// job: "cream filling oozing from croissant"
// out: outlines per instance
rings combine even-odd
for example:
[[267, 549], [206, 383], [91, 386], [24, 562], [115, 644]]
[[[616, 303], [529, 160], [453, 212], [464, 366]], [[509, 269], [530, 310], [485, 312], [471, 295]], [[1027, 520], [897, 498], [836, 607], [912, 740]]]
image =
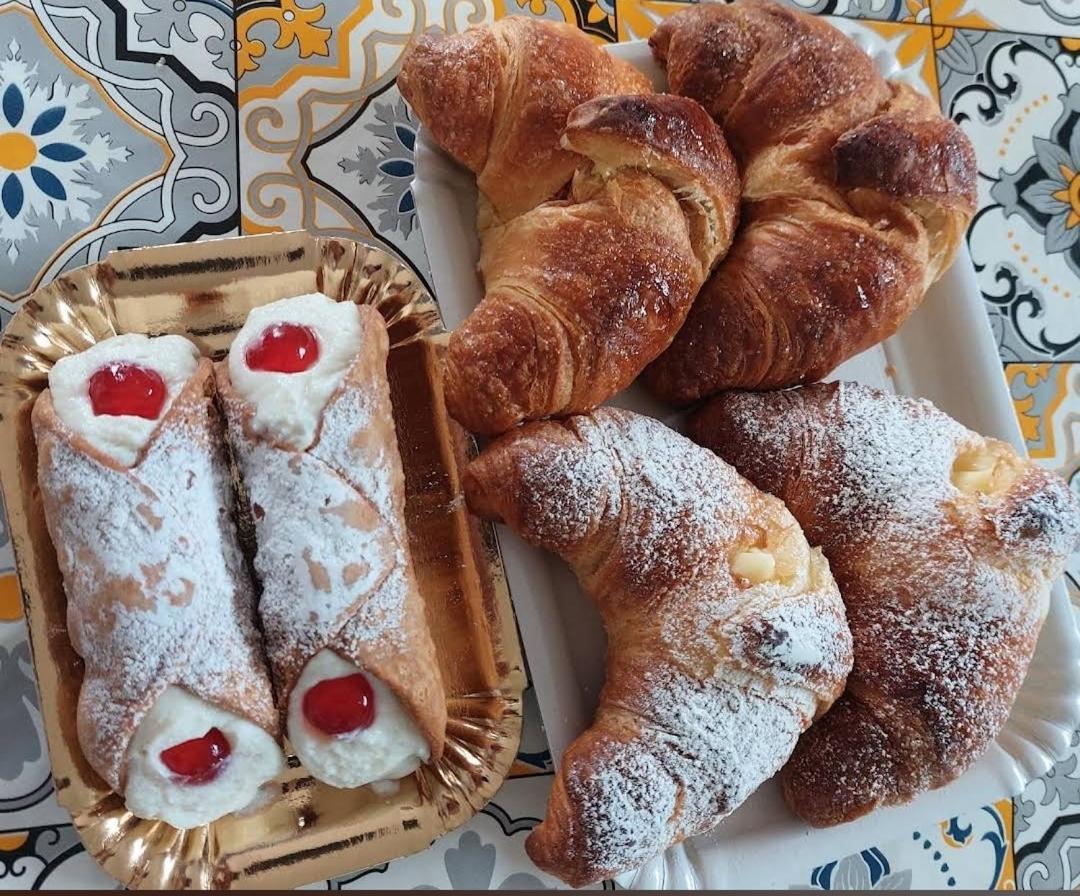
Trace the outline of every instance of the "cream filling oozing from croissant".
[[[195, 371], [199, 356], [197, 347], [186, 338], [176, 335], [150, 337], [140, 334], [124, 334], [106, 339], [81, 352], [59, 359], [48, 376], [55, 411], [61, 421], [97, 449], [125, 466], [133, 465], [178, 394]], [[130, 415], [98, 415], [94, 412], [89, 392], [90, 377], [103, 368], [122, 364], [134, 364], [157, 373], [164, 382], [166, 394], [160, 413], [153, 419]]]
[[[199, 826], [246, 807], [256, 800], [265, 784], [283, 772], [286, 766], [282, 751], [274, 739], [259, 726], [198, 698], [182, 687], [169, 685], [140, 723], [129, 746], [123, 797], [129, 810], [138, 817], [161, 820], [180, 829]], [[216, 728], [226, 737], [230, 752], [214, 779], [201, 783], [185, 783], [162, 762], [161, 753], [188, 740], [204, 737], [211, 728]]]
[[[429, 745], [412, 719], [388, 686], [373, 675], [330, 650], [324, 649], [315, 654], [305, 667], [290, 696], [287, 720], [287, 736], [301, 762], [316, 778], [335, 787], [350, 788], [371, 784], [380, 792], [393, 791], [397, 780], [414, 772], [430, 755]], [[371, 726], [343, 734], [328, 735], [311, 726], [302, 709], [304, 695], [320, 681], [352, 675], [358, 672], [364, 673], [374, 692], [375, 715]]]
[[[358, 352], [360, 345], [360, 316], [358, 307], [350, 301], [337, 302], [320, 292], [278, 301], [253, 309], [232, 344], [228, 361], [230, 378], [237, 393], [254, 407], [254, 416], [250, 424], [255, 433], [296, 450], [305, 450], [315, 441], [324, 408], [342, 381]], [[309, 327], [317, 337], [319, 352], [316, 362], [308, 369], [292, 373], [258, 370], [249, 367], [245, 357], [249, 347], [260, 338], [267, 328], [284, 322]]]
[[959, 453], [954, 462], [951, 474], [951, 481], [956, 488], [966, 494], [977, 494], [992, 495], [1005, 493], [1021, 473], [1019, 461], [1008, 447], [1000, 443], [988, 442], [981, 446]]

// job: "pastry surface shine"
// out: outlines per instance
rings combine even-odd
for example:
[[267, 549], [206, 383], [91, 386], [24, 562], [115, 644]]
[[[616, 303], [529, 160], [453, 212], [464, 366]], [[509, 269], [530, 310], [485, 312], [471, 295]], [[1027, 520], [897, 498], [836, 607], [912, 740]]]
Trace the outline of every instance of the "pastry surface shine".
[[527, 420], [591, 410], [625, 387], [672, 342], [704, 280], [731, 243], [738, 213], [739, 176], [722, 132], [698, 103], [686, 98], [653, 93], [642, 73], [604, 53], [572, 28], [511, 17], [456, 36], [424, 36], [407, 50], [399, 85], [424, 126], [443, 149], [477, 175], [484, 299], [450, 338], [445, 363], [445, 390], [449, 413], [471, 431], [493, 436]]
[[451, 35], [430, 32], [416, 39], [407, 49], [396, 84], [439, 145], [476, 175], [479, 189], [495, 219], [505, 221], [550, 199], [568, 183], [580, 160], [558, 141], [569, 114], [578, 104], [602, 95], [652, 92], [650, 83], [637, 69], [607, 54], [575, 26], [511, 15], [494, 23]]
[[1065, 481], [1016, 454], [1009, 445], [971, 432], [925, 401], [894, 396], [852, 383], [828, 383], [775, 393], [727, 393], [717, 397], [692, 419], [689, 430], [694, 440], [715, 450], [758, 486], [784, 500], [812, 543], [824, 550], [843, 596], [854, 641], [855, 663], [846, 691], [829, 712], [804, 735], [781, 776], [786, 798], [796, 813], [815, 826], [850, 821], [879, 807], [907, 802], [923, 790], [942, 786], [962, 774], [1001, 731], [1025, 676], [1048, 605], [1049, 590], [1069, 554], [1080, 546], [1080, 510]]
[[[410, 553], [405, 518], [404, 477], [398, 448], [386, 369], [389, 341], [383, 318], [373, 307], [311, 293], [254, 308], [235, 340], [228, 359], [216, 367], [233, 453], [244, 481], [247, 509], [253, 521], [256, 548], [253, 564], [262, 586], [259, 611], [279, 709], [292, 747], [313, 777], [340, 788], [394, 781], [443, 752], [447, 715], [444, 687]], [[267, 352], [274, 339], [285, 340], [290, 351]]]
[[672, 346], [646, 370], [644, 381], [657, 396], [672, 403], [685, 404], [727, 388], [774, 389], [821, 378], [846, 359], [894, 334], [951, 262], [976, 206], [975, 154], [965, 134], [927, 98], [906, 85], [885, 80], [857, 44], [821, 19], [767, 0], [696, 4], [664, 21], [649, 40], [657, 61], [666, 69], [672, 92], [697, 99], [723, 128], [743, 171], [743, 220], [730, 251], [703, 288]]
[[796, 522], [779, 501], [758, 491], [730, 467], [652, 418], [607, 408], [563, 421], [532, 422], [494, 441], [467, 469], [463, 483], [470, 508], [483, 517], [505, 521], [529, 543], [556, 552], [569, 563], [602, 615], [608, 639], [606, 679], [593, 725], [568, 747], [559, 767], [545, 818], [525, 844], [538, 866], [577, 887], [635, 868], [676, 842], [711, 829], [786, 761], [800, 734], [839, 694], [851, 665], [851, 642], [837, 588], [819, 551], [810, 548]]
[[546, 203], [486, 233], [479, 264], [486, 291], [480, 306], [451, 334], [445, 364], [447, 406], [458, 421], [476, 433], [497, 434], [525, 420], [590, 410], [629, 385], [648, 362], [666, 348], [681, 325], [703, 280], [731, 241], [737, 209], [738, 178], [721, 132], [696, 102], [681, 97], [658, 95], [598, 98], [574, 109], [566, 125], [562, 142], [583, 157], [566, 200]]

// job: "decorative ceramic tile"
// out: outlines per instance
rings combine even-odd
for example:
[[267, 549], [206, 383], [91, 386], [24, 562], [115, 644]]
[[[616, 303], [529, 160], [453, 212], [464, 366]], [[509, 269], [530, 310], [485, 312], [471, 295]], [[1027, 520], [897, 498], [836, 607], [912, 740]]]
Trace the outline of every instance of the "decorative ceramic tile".
[[[1033, 458], [1062, 475], [1080, 496], [1080, 364], [1008, 364], [1004, 368], [1029, 453]], [[1080, 606], [1080, 553], [1071, 558], [1066, 571], [1066, 581], [1074, 604]]]
[[1003, 800], [993, 805], [954, 817], [929, 828], [913, 831], [910, 835], [816, 867], [810, 872], [808, 882], [793, 884], [790, 889], [851, 890], [965, 889], [1004, 890], [1015, 889], [1013, 854], [1011, 849], [1013, 808], [1010, 800]]
[[938, 36], [936, 31], [928, 26], [891, 22], [867, 21], [845, 27], [848, 34], [853, 33], [853, 27], [866, 28], [874, 32], [885, 40], [888, 47], [893, 51], [900, 66], [904, 70], [918, 73], [926, 92], [935, 97], [939, 94], [935, 61], [935, 47]]
[[616, 40], [617, 35], [615, 0], [493, 0], [491, 5], [495, 19], [510, 15], [525, 15], [568, 23], [574, 25], [599, 42], [610, 42]]
[[1072, 751], [1046, 775], [1030, 784], [1015, 801], [1015, 842], [1016, 881], [1020, 889], [1060, 890], [1077, 888], [1080, 883], [1080, 767], [1080, 733], [1073, 738]]
[[96, 260], [115, 248], [189, 240], [236, 229], [237, 185], [234, 82], [230, 74], [216, 65], [215, 34], [232, 39], [229, 16], [188, 13], [183, 2], [169, 3], [171, 27], [134, 5], [118, 5], [105, 0], [9, 0], [0, 3], [0, 222], [0, 249], [6, 269], [0, 282], [0, 303], [11, 309], [21, 296], [63, 271]]
[[443, 837], [425, 852], [388, 863], [331, 883], [332, 889], [544, 889], [562, 887], [562, 883], [534, 867], [524, 851], [524, 842], [530, 830], [538, 823], [544, 812], [550, 778], [515, 779], [506, 783], [491, 802], [463, 827]]
[[[660, 19], [685, 5], [671, 0], [354, 0], [236, 0], [69, 0], [0, 0], [0, 266], [0, 327], [20, 296], [64, 270], [101, 257], [109, 248], [212, 236], [236, 229], [242, 212], [245, 233], [304, 227], [326, 234], [370, 237], [402, 255], [425, 279], [429, 274], [410, 193], [416, 123], [392, 82], [408, 38], [430, 27], [453, 31], [502, 15], [530, 15], [572, 22], [600, 41], [647, 37]], [[871, 28], [891, 46], [904, 67], [914, 68], [976, 142], [981, 173], [980, 212], [969, 238], [1030, 452], [1080, 485], [1080, 362], [1080, 341], [1080, 76], [1080, 15], [1075, 0], [788, 0], [798, 6], [831, 16], [846, 30]], [[792, 875], [793, 886], [820, 889], [1070, 886], [1080, 881], [1080, 772], [1072, 755], [1016, 800], [1016, 878], [1011, 850], [1013, 811], [1008, 800]], [[10, 734], [0, 755], [0, 888], [111, 886], [81, 847], [52, 796], [6, 532], [0, 530], [0, 726]], [[497, 888], [554, 886], [524, 855], [523, 838], [543, 813], [553, 768], [531, 688], [525, 693], [525, 725], [514, 775], [481, 814], [422, 854], [314, 888], [448, 887]], [[994, 27], [1055, 35], [1041, 38], [985, 33]], [[1080, 563], [1073, 563], [1073, 589], [1080, 580]]]
[[22, 830], [0, 831], [0, 889], [18, 890], [45, 889], [115, 889], [116, 885], [86, 853], [73, 827], [68, 823]]
[[329, 0], [320, 4], [279, 0], [272, 3], [252, 2], [238, 4], [241, 142], [242, 208], [244, 233], [303, 228], [325, 235], [368, 236], [401, 256], [426, 280], [428, 275], [422, 240], [416, 226], [410, 189], [415, 123], [393, 84], [404, 47], [411, 36], [432, 27], [454, 31], [492, 15], [489, 9], [456, 0], [434, 3], [412, 0], [398, 7], [348, 0]]
[[1080, 8], [1075, 0], [929, 0], [932, 18], [935, 24], [971, 28], [1019, 32], [1028, 32], [1061, 36], [1080, 36]]
[[970, 136], [976, 148], [980, 175], [978, 212], [968, 233], [968, 242], [1004, 361], [1051, 361], [1080, 360], [1080, 176], [1080, 129], [1075, 126], [1080, 105], [1080, 75], [1075, 54], [1056, 38], [1021, 36], [955, 29], [951, 41], [937, 54], [943, 106]]
[[0, 731], [5, 732], [0, 758], [0, 831], [21, 825], [67, 821], [68, 817], [51, 798], [53, 787], [21, 603], [21, 594], [14, 571], [14, 563], [6, 517], [0, 500]]

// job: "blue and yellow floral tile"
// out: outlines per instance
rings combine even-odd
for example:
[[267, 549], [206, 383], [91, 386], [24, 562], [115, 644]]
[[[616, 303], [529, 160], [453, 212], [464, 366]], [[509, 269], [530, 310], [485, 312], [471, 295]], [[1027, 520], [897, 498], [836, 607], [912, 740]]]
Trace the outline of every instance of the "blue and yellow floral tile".
[[1075, 127], [1080, 104], [1080, 76], [1071, 42], [1052, 37], [1017, 35], [955, 29], [947, 53], [937, 54], [942, 106], [965, 129], [976, 147], [980, 177], [979, 211], [970, 229], [968, 243], [1004, 362], [1080, 361], [1080, 176], [1080, 128]]
[[811, 869], [807, 882], [792, 883], [791, 889], [863, 891], [876, 890], [1016, 890], [1013, 855], [1011, 850], [1013, 807], [1008, 799], [913, 831], [907, 835]]
[[426, 280], [429, 275], [411, 196], [413, 145], [416, 125], [393, 82], [405, 46], [412, 36], [432, 27], [457, 30], [484, 16], [482, 11], [451, 2], [405, 4], [400, 11], [379, 3], [334, 0], [319, 3], [282, 0], [278, 3], [240, 2], [237, 20], [243, 230], [248, 233], [305, 228], [327, 235], [366, 235], [400, 255]]
[[[200, 11], [198, 33], [178, 19], [166, 32], [152, 12], [103, 0], [63, 0], [48, 4], [9, 0], [0, 4], [0, 150], [0, 305], [11, 311], [22, 296], [66, 270], [99, 259], [115, 248], [189, 240], [236, 231], [238, 223], [235, 123], [235, 80], [208, 48], [212, 37], [201, 23], [214, 20]], [[233, 37], [227, 7], [217, 24], [222, 40]], [[193, 50], [186, 35], [206, 40]], [[169, 9], [185, 6], [178, 0]]]

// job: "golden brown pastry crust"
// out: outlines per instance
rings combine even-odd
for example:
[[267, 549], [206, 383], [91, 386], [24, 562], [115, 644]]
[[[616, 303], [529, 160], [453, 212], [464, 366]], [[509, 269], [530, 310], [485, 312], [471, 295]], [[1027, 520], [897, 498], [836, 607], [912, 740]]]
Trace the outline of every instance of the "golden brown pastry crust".
[[[222, 444], [223, 431], [213, 401], [212, 362], [203, 358], [159, 423], [135, 464], [127, 468], [68, 427], [57, 415], [49, 389], [37, 398], [32, 412], [41, 495], [68, 602], [68, 630], [73, 647], [86, 660], [78, 700], [77, 731], [82, 752], [95, 771], [119, 794], [124, 790], [128, 748], [138, 726], [168, 686], [175, 685], [279, 737], [280, 729], [254, 619], [254, 599], [231, 518], [231, 490]], [[187, 590], [169, 592], [179, 575]]]
[[[837, 589], [819, 552], [812, 549], [781, 502], [756, 490], [730, 467], [653, 419], [604, 407], [587, 416], [528, 424], [496, 440], [466, 470], [463, 483], [470, 509], [486, 518], [503, 520], [530, 543], [560, 553], [601, 611], [608, 639], [606, 679], [593, 725], [572, 743], [561, 760], [544, 821], [530, 834], [525, 847], [536, 865], [578, 887], [637, 867], [672, 844], [712, 828], [783, 764], [803, 729], [839, 695], [851, 663], [850, 638]], [[756, 545], [775, 553], [777, 577], [752, 583], [737, 572], [739, 553]]]
[[705, 285], [672, 347], [645, 371], [645, 383], [661, 398], [681, 405], [727, 388], [771, 389], [821, 378], [843, 361], [894, 333], [951, 261], [975, 208], [976, 161], [969, 140], [932, 102], [905, 85], [888, 82], [877, 73], [871, 60], [846, 36], [819, 19], [766, 0], [739, 0], [731, 4], [700, 4], [667, 19], [650, 40], [656, 59], [666, 67], [672, 91], [698, 99], [722, 126], [743, 169], [743, 223], [727, 258]]
[[450, 337], [444, 375], [448, 411], [474, 433], [497, 434], [525, 420], [589, 410], [630, 384], [645, 366], [669, 345], [713, 263], [729, 245], [737, 214], [738, 177], [720, 130], [694, 101], [666, 94], [598, 98], [573, 110], [562, 141], [583, 159], [566, 200], [550, 202], [486, 232], [479, 266], [487, 289], [482, 303]]
[[[322, 412], [317, 440], [304, 452], [275, 444], [251, 431], [254, 410], [231, 383], [227, 360], [216, 364], [216, 375], [235, 456], [246, 486], [257, 533], [256, 571], [262, 576], [261, 619], [281, 717], [286, 718], [291, 692], [308, 661], [321, 649], [331, 649], [380, 679], [395, 693], [427, 740], [433, 761], [443, 754], [447, 721], [446, 694], [425, 610], [412, 565], [405, 519], [404, 477], [398, 448], [386, 370], [388, 338], [383, 318], [371, 305], [360, 305], [360, 351]], [[316, 547], [309, 556], [297, 557], [300, 547], [281, 543], [280, 527], [302, 515], [336, 518], [340, 526], [334, 538], [356, 546], [357, 585], [348, 602], [335, 584], [332, 596], [330, 583], [342, 576]], [[274, 485], [302, 475], [320, 489], [322, 479], [344, 483], [356, 497], [348, 506], [326, 507], [319, 503], [291, 503], [292, 491]], [[326, 593], [323, 613], [306, 617], [304, 610], [324, 601], [290, 591], [287, 570], [304, 562], [322, 566]]]
[[[855, 644], [855, 665], [842, 698], [803, 737], [782, 774], [785, 798], [798, 815], [816, 827], [850, 821], [880, 806], [907, 802], [921, 791], [944, 785], [965, 771], [997, 735], [1009, 713], [1027, 669], [1046, 610], [1049, 587], [1080, 540], [1080, 509], [1063, 480], [1017, 455], [1008, 445], [970, 432], [925, 401], [896, 397], [851, 383], [830, 383], [771, 393], [727, 393], [714, 399], [690, 421], [690, 436], [719, 453], [759, 487], [783, 499], [810, 539], [825, 552], [843, 596]], [[990, 476], [969, 458], [989, 455], [1004, 478], [990, 494], [962, 492], [964, 477]]]
[[400, 91], [439, 145], [477, 175], [478, 187], [491, 203], [498, 220], [506, 221], [552, 197], [570, 181], [579, 160], [569, 151], [559, 146], [559, 137], [571, 110], [581, 103], [601, 95], [651, 92], [649, 81], [633, 67], [610, 56], [575, 27], [567, 24], [513, 16], [457, 34], [426, 33], [407, 48], [397, 81]]

